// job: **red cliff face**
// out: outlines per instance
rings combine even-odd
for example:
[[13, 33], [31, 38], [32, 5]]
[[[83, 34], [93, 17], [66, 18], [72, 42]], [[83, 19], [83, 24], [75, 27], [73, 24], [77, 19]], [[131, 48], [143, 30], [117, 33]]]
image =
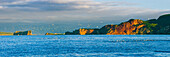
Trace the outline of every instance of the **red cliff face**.
[[148, 33], [151, 31], [147, 30], [147, 28], [143, 28], [146, 26], [143, 24], [143, 21], [138, 19], [134, 19], [136, 20], [130, 20], [127, 22], [125, 22], [119, 25], [109, 25], [111, 26], [106, 25], [105, 28], [107, 28], [108, 32], [107, 30], [107, 35], [119, 35], [119, 34], [124, 35], [128, 35], [131, 34], [129, 35], [137, 34], [141, 33], [139, 34]]

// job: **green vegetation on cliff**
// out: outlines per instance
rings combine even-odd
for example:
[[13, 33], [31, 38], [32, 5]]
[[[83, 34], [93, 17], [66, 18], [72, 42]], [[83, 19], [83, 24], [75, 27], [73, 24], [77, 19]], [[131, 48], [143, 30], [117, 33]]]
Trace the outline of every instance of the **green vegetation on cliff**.
[[153, 33], [162, 34], [170, 34], [170, 14], [168, 14], [160, 16], [157, 20], [158, 26], [155, 28], [159, 28]]

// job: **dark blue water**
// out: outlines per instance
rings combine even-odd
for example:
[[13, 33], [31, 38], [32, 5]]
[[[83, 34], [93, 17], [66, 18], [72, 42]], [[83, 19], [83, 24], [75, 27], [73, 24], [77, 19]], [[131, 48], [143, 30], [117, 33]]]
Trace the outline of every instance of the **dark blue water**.
[[149, 57], [164, 56], [162, 57], [170, 56], [170, 35], [57, 35], [55, 36], [0, 36], [0, 57], [21, 56], [31, 56], [35, 57], [50, 56], [68, 57], [77, 56], [96, 56], [100, 57], [109, 56], [116, 56], [114, 57], [120, 56], [127, 57], [125, 56], [134, 57], [139, 57], [144, 56]]

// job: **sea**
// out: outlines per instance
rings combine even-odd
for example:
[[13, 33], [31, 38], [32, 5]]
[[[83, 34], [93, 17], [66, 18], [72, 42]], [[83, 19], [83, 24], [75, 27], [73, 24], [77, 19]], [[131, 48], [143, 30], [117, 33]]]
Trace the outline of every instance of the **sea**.
[[0, 57], [170, 57], [170, 35], [34, 35], [32, 36], [0, 36]]

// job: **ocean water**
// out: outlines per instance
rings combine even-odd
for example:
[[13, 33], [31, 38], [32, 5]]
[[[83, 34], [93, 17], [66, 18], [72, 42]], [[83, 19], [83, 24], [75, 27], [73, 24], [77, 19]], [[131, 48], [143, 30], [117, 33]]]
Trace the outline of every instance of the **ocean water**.
[[169, 57], [170, 55], [170, 35], [55, 35], [51, 36], [39, 35], [37, 36], [0, 36], [0, 57], [22, 56], [24, 57], [26, 56], [31, 57], [29, 56], [36, 57], [51, 57], [55, 56], [62, 57], [82, 57], [80, 56], [87, 57], [92, 57], [90, 56], [97, 57], [120, 57], [142, 57], [140, 56], [147, 57]]

